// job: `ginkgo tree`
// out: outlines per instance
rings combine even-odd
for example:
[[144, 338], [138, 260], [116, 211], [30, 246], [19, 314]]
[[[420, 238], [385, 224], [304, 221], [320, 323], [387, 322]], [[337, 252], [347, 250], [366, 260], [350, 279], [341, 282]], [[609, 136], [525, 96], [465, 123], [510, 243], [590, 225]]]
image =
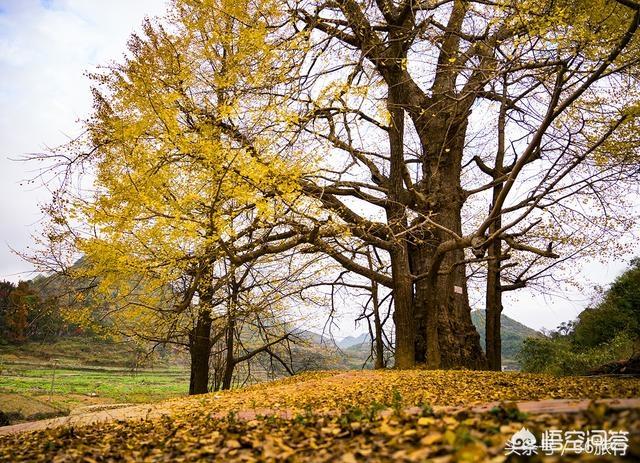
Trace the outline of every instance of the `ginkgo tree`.
[[[555, 227], [552, 220], [540, 221], [544, 210], [574, 209], [582, 201], [594, 202], [618, 188], [633, 187], [638, 157], [638, 87], [640, 3], [630, 0], [587, 0], [569, 3], [549, 1], [486, 1], [341, 0], [333, 2], [289, 2], [301, 33], [314, 30], [307, 59], [310, 89], [300, 96], [299, 130], [306, 142], [331, 152], [324, 171], [305, 176], [301, 188], [344, 222], [352, 236], [386, 253], [392, 272], [373, 272], [351, 257], [330, 237], [315, 245], [347, 268], [394, 290], [395, 364], [404, 369], [423, 362], [432, 367], [482, 368], [487, 364], [470, 317], [466, 270], [471, 262], [489, 262], [493, 289], [500, 283], [500, 242], [515, 250], [552, 259], [557, 254], [532, 237], [548, 235], [540, 227]], [[499, 305], [491, 316], [491, 335], [499, 336]], [[491, 368], [499, 368], [499, 357], [493, 344]], [[496, 118], [501, 129], [493, 129]]]
[[[132, 35], [124, 62], [114, 63], [90, 75], [94, 83], [94, 112], [86, 124], [86, 135], [53, 153], [68, 173], [50, 209], [53, 227], [47, 235], [59, 250], [66, 245], [83, 256], [83, 264], [73, 267], [75, 280], [91, 282], [94, 304], [86, 304], [84, 313], [76, 313], [76, 318], [98, 318], [113, 331], [149, 341], [182, 341], [190, 348], [192, 368], [190, 393], [208, 391], [210, 349], [224, 335], [230, 352], [222, 387], [229, 387], [234, 365], [291, 338], [289, 332], [263, 336], [264, 344], [235, 358], [233, 342], [240, 313], [256, 315], [271, 306], [253, 305], [250, 311], [233, 308], [248, 270], [269, 268], [260, 260], [311, 240], [321, 232], [321, 225], [291, 218], [289, 214], [300, 199], [298, 179], [309, 159], [277, 141], [280, 124], [286, 125], [286, 102], [296, 81], [296, 56], [301, 53], [304, 41], [278, 34], [277, 25], [286, 19], [277, 2], [176, 0], [164, 21], [145, 21], [142, 35]], [[305, 261], [298, 268], [288, 267], [301, 285]]]
[[[93, 75], [95, 108], [84, 139], [69, 145], [67, 153], [57, 153], [64, 166], [72, 166], [50, 211], [55, 229], [46, 235], [55, 242], [70, 238], [74, 249], [84, 254], [103, 295], [137, 295], [125, 318], [149, 326], [148, 314], [164, 313], [171, 321], [192, 310], [196, 333], [211, 333], [214, 296], [247, 264], [294, 249], [327, 255], [351, 272], [392, 291], [395, 366], [403, 369], [415, 366], [485, 368], [488, 363], [471, 320], [467, 283], [469, 265], [486, 265], [490, 368], [499, 368], [499, 320], [502, 291], [510, 284], [507, 259], [519, 254], [554, 260], [562, 248], [548, 248], [548, 241], [565, 242], [568, 234], [556, 219], [592, 218], [581, 210], [596, 204], [623, 221], [624, 209], [610, 206], [637, 179], [640, 57], [640, 4], [633, 0], [528, 1], [404, 0], [271, 1], [175, 0], [163, 21], [145, 23], [144, 36], [131, 38], [127, 59]], [[96, 176], [90, 188], [77, 192], [75, 175], [84, 168]], [[146, 310], [167, 298], [173, 302], [168, 312]], [[373, 268], [361, 249], [375, 250], [381, 258]], [[210, 346], [210, 338], [196, 334], [192, 338]], [[227, 262], [231, 272], [220, 272], [220, 262]], [[590, 240], [587, 232], [575, 242]]]

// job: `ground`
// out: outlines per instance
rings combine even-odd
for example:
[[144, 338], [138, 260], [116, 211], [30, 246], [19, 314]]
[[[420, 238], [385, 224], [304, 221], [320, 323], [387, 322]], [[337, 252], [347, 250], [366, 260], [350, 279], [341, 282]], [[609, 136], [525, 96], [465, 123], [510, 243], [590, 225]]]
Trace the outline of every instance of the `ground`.
[[[504, 461], [506, 441], [524, 426], [539, 438], [544, 430], [623, 430], [629, 432], [630, 446], [626, 456], [640, 457], [640, 379], [556, 377], [518, 373], [414, 370], [402, 371], [317, 372], [227, 392], [169, 400], [121, 420], [111, 419], [88, 425], [79, 420], [74, 424], [0, 436], [0, 457], [14, 461], [211, 461], [340, 461], [347, 463], [370, 461]], [[511, 402], [550, 399], [590, 399], [585, 402], [551, 413], [539, 407], [529, 407], [525, 414]], [[597, 398], [635, 398], [625, 402], [590, 402]], [[561, 462], [576, 454], [555, 458]]]

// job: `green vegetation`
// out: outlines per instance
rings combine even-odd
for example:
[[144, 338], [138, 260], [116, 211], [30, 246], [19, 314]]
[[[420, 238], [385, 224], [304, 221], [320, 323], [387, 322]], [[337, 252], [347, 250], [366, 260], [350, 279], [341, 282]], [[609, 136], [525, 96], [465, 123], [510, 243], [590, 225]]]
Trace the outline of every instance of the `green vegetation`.
[[0, 346], [0, 410], [9, 416], [12, 422], [65, 415], [82, 406], [103, 405], [117, 403], [146, 403], [186, 394], [188, 387], [188, 369], [180, 364], [176, 355], [165, 353], [164, 359], [158, 355], [143, 363], [135, 350], [125, 344], [119, 344], [103, 340], [88, 338], [72, 338], [49, 344], [29, 343], [18, 346]]
[[77, 327], [66, 322], [62, 316], [57, 298], [46, 297], [33, 282], [21, 281], [16, 285], [10, 282], [0, 281], [0, 344], [12, 343], [19, 344], [28, 341], [49, 339], [76, 332]]
[[[540, 338], [542, 334], [502, 314], [501, 317], [501, 349], [503, 365], [507, 367], [516, 366], [517, 362], [516, 358], [522, 347], [524, 341], [528, 338]], [[480, 343], [485, 349], [486, 337], [486, 310], [473, 310], [471, 314], [472, 321], [477, 330], [480, 335]]]
[[640, 342], [640, 259], [634, 259], [629, 269], [615, 281], [597, 305], [582, 312], [576, 321], [561, 325], [547, 337], [526, 339], [518, 358], [524, 370], [534, 372], [545, 372], [559, 375], [584, 374], [604, 364], [629, 359], [638, 349]]

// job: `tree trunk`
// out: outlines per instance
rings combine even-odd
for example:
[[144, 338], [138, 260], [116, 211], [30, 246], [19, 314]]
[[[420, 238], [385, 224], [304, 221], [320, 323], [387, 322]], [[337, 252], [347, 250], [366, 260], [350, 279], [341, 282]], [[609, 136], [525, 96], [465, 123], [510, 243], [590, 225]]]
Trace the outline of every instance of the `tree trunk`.
[[384, 354], [384, 349], [381, 317], [380, 316], [380, 307], [378, 295], [378, 284], [372, 280], [371, 280], [373, 312], [374, 318], [375, 340], [375, 344], [374, 348], [375, 358], [374, 369], [382, 369], [385, 367]]
[[192, 332], [190, 338], [190, 345], [189, 347], [191, 359], [190, 381], [189, 392], [190, 395], [208, 393], [209, 369], [209, 360], [211, 348], [211, 343], [210, 339], [212, 322], [210, 313], [208, 309], [204, 309], [199, 312], [195, 328]]
[[[496, 252], [490, 252], [489, 256], [486, 299], [486, 353], [488, 364], [488, 368], [491, 370], [501, 371], [502, 367], [501, 360], [501, 316], [502, 308], [500, 289], [500, 272], [499, 270], [500, 262], [497, 258], [498, 256]], [[497, 239], [490, 247], [490, 248], [496, 244], [500, 245]], [[496, 260], [490, 260], [495, 258]]]
[[413, 316], [413, 305], [412, 282], [411, 275], [409, 269], [408, 254], [405, 246], [393, 251], [391, 257], [393, 280], [394, 311], [393, 318], [395, 326], [395, 367], [399, 369], [408, 369], [415, 366], [415, 328]]
[[231, 299], [229, 302], [227, 317], [226, 338], [226, 353], [225, 366], [221, 389], [226, 390], [230, 389], [232, 384], [233, 374], [236, 365], [234, 353], [235, 341], [235, 317], [238, 300], [238, 296], [239, 288], [238, 288], [234, 277], [234, 280], [231, 284]]
[[433, 226], [418, 240], [413, 243], [412, 268], [414, 275], [425, 276], [416, 282], [415, 299], [416, 323], [425, 339], [416, 338], [417, 358], [424, 359], [430, 368], [483, 368], [487, 362], [480, 346], [480, 337], [471, 320], [468, 298], [463, 249], [455, 249], [439, 254], [438, 246], [453, 239], [454, 235], [462, 236], [462, 208], [465, 198], [461, 183], [461, 166], [465, 140], [468, 113], [458, 118], [455, 103], [445, 99], [439, 106], [432, 109], [439, 117], [418, 119], [416, 126], [420, 135], [424, 155], [423, 162], [423, 180], [415, 186], [427, 200], [422, 213], [440, 226]]
[[[442, 232], [434, 231], [429, 239], [412, 246], [412, 272], [422, 277], [416, 282], [415, 295], [415, 324], [420, 333], [416, 337], [416, 358], [418, 362], [425, 362], [429, 368], [484, 368], [485, 358], [480, 345], [480, 337], [471, 320], [470, 309], [468, 299], [465, 266], [459, 263], [464, 260], [464, 252], [461, 248], [448, 252], [440, 259], [435, 259], [436, 245], [447, 239]], [[456, 216], [455, 211], [443, 211], [438, 215], [440, 224], [459, 233], [460, 223], [455, 224]]]
[[[502, 308], [501, 274], [502, 256], [502, 241], [497, 238], [488, 244], [488, 254], [486, 296], [486, 353], [489, 369], [498, 371], [502, 370], [501, 357], [501, 318]], [[492, 192], [492, 210], [502, 190], [502, 183], [498, 182], [504, 175], [505, 134], [507, 106], [502, 102], [498, 120], [498, 145], [495, 163], [492, 173], [492, 178], [495, 183]], [[499, 215], [489, 227], [489, 236], [494, 235], [499, 231], [502, 225], [501, 215]], [[506, 79], [503, 85], [503, 96], [506, 100], [506, 90], [507, 84]]]
[[226, 340], [226, 353], [225, 368], [222, 383], [221, 390], [227, 390], [231, 388], [233, 374], [235, 367], [235, 362], [233, 350], [234, 350], [234, 334], [235, 327], [234, 320], [230, 319], [228, 323], [227, 329]]
[[406, 238], [403, 234], [407, 227], [407, 218], [405, 209], [401, 204], [400, 198], [404, 190], [404, 141], [404, 111], [399, 103], [402, 99], [400, 82], [403, 75], [399, 74], [388, 78], [387, 83], [389, 88], [387, 102], [387, 108], [391, 116], [391, 122], [389, 130], [390, 163], [389, 184], [389, 197], [390, 201], [386, 211], [388, 224], [395, 236], [400, 236], [394, 244], [390, 254], [393, 283], [395, 338], [395, 367], [401, 369], [408, 369], [415, 366], [415, 330], [413, 308], [413, 281], [410, 271], [408, 245]]
[[[500, 239], [496, 239], [488, 245], [488, 255], [486, 293], [486, 325], [485, 329], [486, 353], [489, 370], [501, 371], [502, 367], [501, 360], [501, 317], [502, 309], [501, 272], [500, 268], [502, 263], [502, 244]], [[489, 226], [489, 235], [494, 233], [501, 228], [501, 218], [499, 217]], [[493, 193], [494, 203], [501, 190], [501, 186], [495, 186]], [[498, 169], [498, 165], [496, 165], [496, 172], [502, 172], [502, 168]]]

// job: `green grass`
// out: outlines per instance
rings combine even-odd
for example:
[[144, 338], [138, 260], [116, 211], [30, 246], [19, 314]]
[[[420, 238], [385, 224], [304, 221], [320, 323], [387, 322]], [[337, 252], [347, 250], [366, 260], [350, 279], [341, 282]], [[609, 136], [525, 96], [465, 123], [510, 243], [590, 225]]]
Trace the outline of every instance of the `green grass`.
[[53, 378], [53, 393], [57, 395], [62, 394], [93, 395], [119, 402], [144, 402], [153, 401], [186, 393], [188, 388], [188, 373], [183, 369], [176, 368], [151, 371], [145, 370], [134, 372], [118, 370], [100, 370], [90, 371], [86, 369], [60, 368], [56, 370], [54, 377], [53, 369], [37, 368], [30, 368], [24, 365], [13, 365], [8, 367], [5, 365], [4, 370], [0, 376], [0, 391], [13, 393], [35, 395], [49, 395]]
[[152, 364], [156, 366], [168, 366], [180, 363], [178, 357], [169, 353], [163, 357], [157, 354], [145, 360], [144, 352], [133, 344], [128, 342], [117, 342], [98, 338], [84, 337], [63, 338], [54, 342], [31, 342], [19, 345], [0, 345], [0, 362], [38, 364], [48, 365], [55, 360], [62, 364], [80, 366], [93, 366], [131, 368], [148, 366]]
[[147, 361], [145, 368], [133, 368], [139, 363], [128, 346], [91, 339], [69, 339], [52, 344], [33, 343], [20, 346], [0, 346], [0, 410], [14, 417], [14, 421], [28, 420], [32, 417], [55, 414], [64, 415], [79, 407], [116, 403], [147, 403], [188, 394], [189, 369], [174, 356], [153, 360], [153, 369]]

